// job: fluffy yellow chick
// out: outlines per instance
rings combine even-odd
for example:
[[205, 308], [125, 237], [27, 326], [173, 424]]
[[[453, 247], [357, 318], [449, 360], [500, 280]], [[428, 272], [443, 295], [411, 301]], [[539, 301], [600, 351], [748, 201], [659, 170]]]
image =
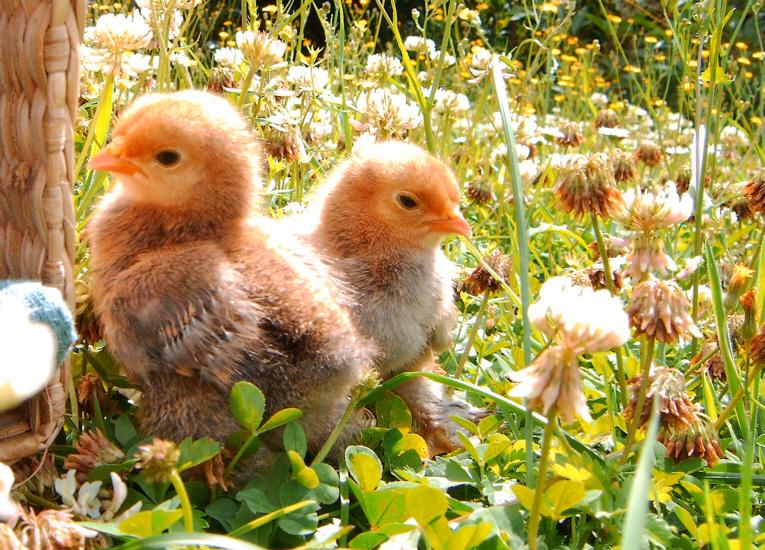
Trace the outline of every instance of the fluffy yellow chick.
[[[440, 250], [440, 242], [448, 234], [471, 235], [470, 227], [459, 211], [459, 190], [453, 173], [445, 163], [416, 146], [400, 142], [373, 144], [353, 155], [335, 170], [307, 216], [313, 225], [305, 220], [295, 221], [293, 227], [302, 226], [307, 239], [323, 253], [356, 295], [355, 315], [362, 333], [374, 339], [381, 350], [375, 363], [384, 380], [405, 371], [439, 371], [432, 353], [444, 351], [450, 346], [452, 325], [455, 314], [453, 302], [453, 265]], [[420, 377], [400, 387], [397, 392], [405, 399], [432, 455], [457, 448], [456, 425], [448, 419], [452, 414], [474, 416], [482, 413], [461, 400], [446, 395], [442, 385]]]
[[228, 395], [233, 384], [244, 379], [257, 385], [266, 395], [268, 414], [284, 407], [300, 407], [304, 413], [303, 425], [313, 451], [321, 445], [344, 412], [351, 389], [372, 369], [373, 344], [358, 334], [347, 311], [339, 303], [340, 296], [322, 265], [304, 244], [275, 234], [270, 221], [252, 216], [259, 180], [260, 151], [245, 119], [224, 99], [201, 91], [148, 95], [135, 101], [120, 118], [113, 132], [111, 144], [91, 160], [92, 169], [110, 171], [117, 184], [100, 202], [88, 231], [92, 255], [93, 298], [109, 347], [130, 378], [142, 386], [141, 419], [144, 432], [170, 439], [207, 436], [221, 440], [238, 428], [229, 412]]

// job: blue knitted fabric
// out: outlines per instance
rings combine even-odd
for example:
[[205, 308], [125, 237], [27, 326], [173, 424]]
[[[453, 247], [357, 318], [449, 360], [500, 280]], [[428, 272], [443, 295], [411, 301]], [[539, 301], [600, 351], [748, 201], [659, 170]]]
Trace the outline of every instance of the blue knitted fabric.
[[28, 281], [22, 281], [0, 280], [0, 309], [2, 309], [4, 300], [10, 296], [21, 297], [26, 305], [31, 319], [49, 325], [57, 337], [57, 365], [62, 362], [70, 350], [77, 337], [72, 316], [58, 289], [46, 287], [38, 282]]

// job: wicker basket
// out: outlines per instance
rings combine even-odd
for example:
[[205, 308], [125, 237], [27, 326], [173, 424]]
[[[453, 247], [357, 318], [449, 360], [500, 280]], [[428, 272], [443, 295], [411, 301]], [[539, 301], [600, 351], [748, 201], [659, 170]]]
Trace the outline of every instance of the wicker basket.
[[[75, 217], [72, 199], [74, 175], [73, 126], [78, 99], [79, 69], [78, 47], [83, 29], [87, 0], [0, 0], [0, 279], [34, 279], [61, 290], [70, 307], [74, 309], [74, 295], [72, 265], [75, 241], [74, 228]], [[50, 444], [62, 426], [65, 409], [64, 381], [68, 378], [68, 365], [63, 365], [60, 379], [18, 408], [0, 415], [0, 461], [12, 462], [38, 452]], [[23, 349], [20, 353], [18, 367], [23, 369]]]

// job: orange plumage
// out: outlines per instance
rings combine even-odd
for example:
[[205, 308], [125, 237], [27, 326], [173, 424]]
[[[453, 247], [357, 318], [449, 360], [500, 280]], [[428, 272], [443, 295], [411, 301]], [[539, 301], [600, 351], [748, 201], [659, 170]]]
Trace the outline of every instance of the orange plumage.
[[349, 392], [371, 368], [372, 345], [357, 332], [327, 271], [308, 247], [275, 231], [270, 220], [254, 217], [260, 152], [246, 122], [226, 100], [206, 93], [189, 91], [145, 96], [128, 108], [114, 129], [111, 143], [91, 161], [94, 169], [111, 171], [117, 185], [101, 200], [89, 229], [94, 302], [110, 348], [130, 378], [142, 384], [141, 425], [149, 433], [176, 440], [188, 436], [222, 439], [237, 429], [228, 409], [228, 391], [239, 380], [252, 381], [265, 392], [269, 413], [284, 407], [299, 407], [306, 413], [303, 422], [311, 448], [316, 449], [334, 427], [348, 403]]

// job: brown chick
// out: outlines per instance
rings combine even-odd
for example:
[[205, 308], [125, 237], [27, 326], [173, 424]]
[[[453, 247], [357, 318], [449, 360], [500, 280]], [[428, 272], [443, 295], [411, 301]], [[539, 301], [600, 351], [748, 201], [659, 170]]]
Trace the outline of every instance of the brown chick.
[[[416, 146], [400, 142], [387, 142], [372, 145], [351, 157], [336, 169], [317, 199], [316, 210], [308, 215], [314, 226], [301, 220], [309, 241], [323, 252], [345, 281], [356, 293], [356, 317], [362, 332], [376, 341], [381, 351], [375, 363], [384, 380], [405, 371], [440, 371], [432, 353], [446, 350], [451, 344], [451, 333], [455, 312], [453, 302], [453, 265], [440, 250], [440, 241], [448, 234], [471, 235], [470, 227], [459, 211], [459, 191], [454, 175], [445, 163]], [[448, 417], [454, 414], [476, 417], [481, 412], [459, 399], [446, 395], [443, 385], [419, 377], [396, 390], [406, 402], [433, 455], [457, 448], [456, 426]]]
[[[222, 441], [238, 428], [229, 412], [228, 395], [233, 384], [242, 380], [254, 383], [265, 393], [268, 414], [285, 407], [298, 407], [304, 411], [303, 425], [312, 451], [322, 444], [345, 411], [351, 389], [372, 369], [373, 345], [359, 334], [324, 266], [303, 243], [274, 233], [271, 221], [252, 217], [259, 177], [259, 150], [246, 122], [225, 99], [203, 92], [189, 91], [150, 95], [137, 100], [122, 115], [113, 132], [111, 144], [91, 160], [91, 168], [111, 172], [117, 184], [101, 201], [89, 228], [94, 303], [110, 348], [130, 378], [144, 387], [140, 411], [144, 432], [169, 439], [208, 436]], [[349, 426], [355, 430], [365, 423], [361, 414]]]

